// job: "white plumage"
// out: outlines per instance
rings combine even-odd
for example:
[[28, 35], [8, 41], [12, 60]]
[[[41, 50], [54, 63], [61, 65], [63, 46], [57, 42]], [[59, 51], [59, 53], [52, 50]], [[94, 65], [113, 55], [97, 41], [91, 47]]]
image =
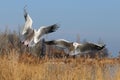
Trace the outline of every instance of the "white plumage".
[[43, 26], [41, 27], [37, 30], [32, 28], [32, 24], [33, 22], [31, 18], [27, 12], [25, 11], [27, 10], [24, 10], [24, 14], [25, 22], [22, 33], [22, 41], [21, 42], [25, 45], [29, 46], [30, 47], [35, 46], [35, 44], [37, 44], [40, 40], [42, 37], [43, 36], [46, 34], [48, 34], [56, 31], [59, 27], [57, 24], [55, 24], [48, 26]]
[[33, 22], [31, 18], [28, 13], [27, 13], [25, 9], [24, 10], [24, 14], [25, 22], [24, 27], [22, 33], [23, 36], [27, 31], [28, 29], [32, 29], [32, 26]]
[[106, 45], [100, 45], [93, 43], [87, 42], [82, 44], [75, 42], [70, 42], [66, 40], [62, 39], [59, 39], [57, 40], [45, 41], [45, 44], [50, 45], [54, 45], [60, 47], [65, 49], [63, 50], [67, 53], [65, 54], [68, 54], [72, 56], [80, 54], [87, 53], [89, 52], [102, 50], [105, 46]]
[[30, 43], [27, 45], [30, 47], [36, 46], [34, 45], [37, 44], [42, 38], [45, 34], [48, 34], [56, 31], [59, 27], [57, 24], [52, 24], [54, 25], [47, 26], [43, 26], [38, 29], [39, 30], [34, 30], [34, 34], [33, 39], [31, 39]]

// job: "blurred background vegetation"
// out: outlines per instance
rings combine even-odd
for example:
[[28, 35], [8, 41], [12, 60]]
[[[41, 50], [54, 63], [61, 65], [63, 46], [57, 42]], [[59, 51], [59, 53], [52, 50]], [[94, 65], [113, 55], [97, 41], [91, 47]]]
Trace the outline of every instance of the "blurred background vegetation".
[[[45, 39], [43, 39], [34, 47], [30, 47], [32, 48], [27, 47], [20, 43], [21, 33], [20, 35], [20, 30], [16, 31], [10, 31], [10, 30], [6, 28], [5, 31], [1, 32], [0, 33], [0, 52], [1, 56], [3, 54], [8, 54], [11, 50], [15, 49], [19, 54], [27, 54], [25, 53], [31, 54], [35, 56], [41, 57], [46, 55], [50, 57], [55, 57], [59, 58], [60, 57], [64, 57], [65, 55], [64, 51], [61, 49], [59, 49], [54, 46], [48, 46], [43, 43]], [[107, 57], [111, 57], [111, 53], [109, 52], [107, 48], [104, 48], [104, 49], [96, 53], [90, 53], [79, 55], [83, 57], [88, 57], [92, 58], [96, 57], [96, 56], [100, 58]], [[76, 37], [76, 40], [79, 44], [80, 42], [81, 44], [80, 39], [79, 33]], [[104, 42], [100, 39], [99, 41], [98, 39], [98, 44], [104, 44]], [[84, 40], [83, 43], [87, 41], [88, 40]]]

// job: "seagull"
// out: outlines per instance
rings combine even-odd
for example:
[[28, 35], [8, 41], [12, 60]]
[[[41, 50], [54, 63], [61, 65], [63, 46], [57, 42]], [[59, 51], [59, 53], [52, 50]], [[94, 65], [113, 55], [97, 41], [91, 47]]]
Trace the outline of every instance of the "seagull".
[[73, 54], [72, 52], [71, 55], [83, 54], [92, 52], [96, 52], [102, 50], [104, 47], [105, 49], [105, 44], [103, 45], [98, 44], [90, 42], [87, 42], [82, 44], [75, 42], [73, 44], [75, 50]]
[[68, 54], [72, 56], [80, 54], [87, 53], [89, 52], [102, 50], [105, 46], [106, 45], [101, 45], [93, 43], [87, 42], [82, 44], [75, 42], [71, 42], [63, 39], [59, 39], [57, 40], [45, 41], [45, 44], [48, 45], [54, 45], [58, 47], [63, 48], [66, 54]]
[[47, 26], [43, 26], [41, 27], [37, 30], [32, 28], [32, 24], [33, 22], [30, 16], [27, 12], [25, 8], [24, 10], [24, 14], [25, 22], [22, 33], [20, 34], [22, 34], [22, 38], [21, 43], [22, 43], [27, 46], [32, 47], [36, 45], [34, 44], [37, 44], [45, 34], [48, 34], [54, 32], [59, 28], [58, 24], [54, 24]]

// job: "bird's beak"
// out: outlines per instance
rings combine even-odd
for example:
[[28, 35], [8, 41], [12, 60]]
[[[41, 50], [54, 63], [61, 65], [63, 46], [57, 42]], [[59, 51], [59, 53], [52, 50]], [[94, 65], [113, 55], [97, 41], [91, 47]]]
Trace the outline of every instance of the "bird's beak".
[[24, 41], [20, 41], [21, 44], [24, 44]]

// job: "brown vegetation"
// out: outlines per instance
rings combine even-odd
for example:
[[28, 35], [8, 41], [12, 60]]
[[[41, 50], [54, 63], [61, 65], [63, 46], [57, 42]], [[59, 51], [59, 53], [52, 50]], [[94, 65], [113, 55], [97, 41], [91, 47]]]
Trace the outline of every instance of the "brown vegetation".
[[[64, 57], [64, 52], [60, 50], [54, 49], [54, 47], [47, 46], [46, 53], [47, 55], [43, 58], [40, 57], [41, 51], [41, 45], [38, 44], [35, 48], [28, 48], [20, 44], [19, 34], [18, 34], [15, 32], [11, 33], [7, 31], [6, 31], [0, 34], [0, 80], [119, 80], [120, 78], [120, 59], [118, 58], [101, 58], [97, 57], [95, 58], [91, 58], [85, 57], [87, 58], [79, 57], [74, 58], [70, 57], [68, 58]], [[62, 57], [63, 58], [58, 58], [58, 57]], [[57, 52], [57, 56], [56, 54]]]
[[12, 50], [8, 55], [1, 55], [0, 58], [0, 80], [119, 80], [120, 78], [120, 59], [115, 58], [107, 58], [101, 59], [95, 58], [97, 59], [83, 58], [74, 58], [76, 59], [70, 58], [51, 58], [46, 57], [43, 59], [36, 57], [27, 53], [23, 53], [21, 56], [16, 50]]

